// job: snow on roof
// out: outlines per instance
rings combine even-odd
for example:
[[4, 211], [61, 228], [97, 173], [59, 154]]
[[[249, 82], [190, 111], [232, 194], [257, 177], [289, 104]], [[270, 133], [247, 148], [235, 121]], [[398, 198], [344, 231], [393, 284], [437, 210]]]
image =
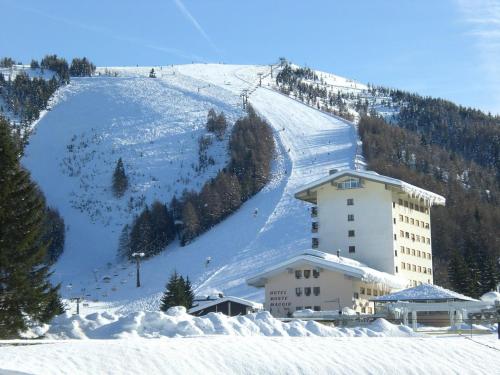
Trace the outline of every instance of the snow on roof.
[[496, 301], [500, 302], [500, 293], [495, 291], [491, 291], [482, 295], [480, 298], [481, 301], [494, 304]]
[[401, 180], [386, 176], [381, 175], [373, 171], [365, 171], [348, 169], [344, 169], [310, 183], [302, 187], [295, 194], [295, 198], [308, 201], [309, 191], [317, 188], [325, 184], [347, 175], [348, 176], [363, 178], [368, 180], [385, 184], [398, 188], [408, 194], [415, 198], [421, 198], [429, 202], [430, 205], [444, 205], [446, 201], [444, 197], [429, 191], [410, 184]]
[[220, 304], [228, 301], [236, 303], [245, 305], [257, 310], [263, 309], [263, 304], [233, 296], [227, 296], [216, 299], [208, 299], [204, 301], [195, 301], [199, 303], [187, 311], [191, 314], [212, 306]]
[[475, 301], [475, 299], [444, 288], [436, 285], [428, 284], [422, 284], [417, 286], [399, 291], [388, 295], [376, 297], [371, 299], [373, 301], [408, 301], [431, 300], [452, 300]]
[[247, 284], [257, 287], [264, 287], [267, 278], [276, 275], [289, 268], [305, 263], [333, 271], [341, 272], [346, 275], [357, 278], [366, 283], [378, 283], [383, 284], [395, 289], [399, 289], [404, 288], [407, 284], [407, 280], [401, 278], [369, 267], [364, 264], [352, 259], [338, 256], [316, 250], [307, 250], [307, 251], [284, 262], [275, 265], [248, 279]]

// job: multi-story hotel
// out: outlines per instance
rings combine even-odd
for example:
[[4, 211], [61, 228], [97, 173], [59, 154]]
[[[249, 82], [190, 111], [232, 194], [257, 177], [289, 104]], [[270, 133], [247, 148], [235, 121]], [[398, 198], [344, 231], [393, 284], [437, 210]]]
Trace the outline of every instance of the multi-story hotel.
[[352, 170], [332, 171], [329, 176], [304, 186], [295, 194], [296, 198], [312, 203], [311, 214], [312, 248], [328, 253], [336, 254], [339, 249], [342, 256], [357, 260], [377, 270], [402, 277], [408, 280], [408, 285], [412, 286], [424, 283], [433, 284], [433, 277], [430, 216], [431, 205], [445, 205], [444, 197], [400, 180], [380, 175], [374, 172]]

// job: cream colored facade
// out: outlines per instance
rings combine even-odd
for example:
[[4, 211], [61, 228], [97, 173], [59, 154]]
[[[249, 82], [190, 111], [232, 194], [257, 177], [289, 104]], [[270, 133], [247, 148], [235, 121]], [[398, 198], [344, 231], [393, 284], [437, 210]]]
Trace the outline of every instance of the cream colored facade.
[[408, 280], [408, 287], [424, 283], [433, 283], [433, 275], [430, 218], [430, 208], [432, 204], [444, 204], [444, 198], [400, 181], [368, 172], [346, 171], [339, 173], [297, 193], [295, 197], [314, 203], [312, 223], [312, 246], [322, 252], [336, 253], [340, 249], [341, 255], [360, 261], [373, 268], [387, 273], [403, 277]]
[[[373, 303], [367, 300], [373, 296], [389, 294], [392, 290], [382, 284], [372, 284], [366, 283], [355, 277], [346, 275], [339, 271], [322, 269], [317, 273], [317, 277], [313, 276], [314, 267], [304, 262], [267, 279], [265, 286], [265, 299], [264, 308], [276, 317], [286, 317], [299, 310], [308, 309], [319, 311], [337, 311], [341, 308], [347, 307], [360, 313], [373, 314]], [[305, 277], [304, 273], [309, 273], [309, 277]], [[297, 277], [296, 272], [300, 272], [300, 277]]]

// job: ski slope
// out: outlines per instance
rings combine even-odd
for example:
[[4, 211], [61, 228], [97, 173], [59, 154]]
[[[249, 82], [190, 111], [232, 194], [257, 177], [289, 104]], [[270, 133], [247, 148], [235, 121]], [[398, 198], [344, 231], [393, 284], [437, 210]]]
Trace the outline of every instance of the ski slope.
[[[23, 162], [46, 194], [49, 204], [59, 209], [68, 227], [65, 252], [55, 266], [54, 281], [62, 283], [62, 292], [65, 298], [84, 294], [88, 300], [100, 301], [90, 305], [87, 309], [102, 307], [130, 311], [156, 309], [166, 281], [173, 270], [190, 277], [199, 294], [219, 292], [257, 300], [263, 300], [263, 291], [247, 286], [244, 280], [273, 262], [280, 261], [309, 247], [311, 239], [308, 205], [293, 198], [294, 191], [302, 185], [324, 176], [332, 168], [354, 167], [358, 137], [353, 124], [323, 113], [274, 91], [269, 66], [251, 66], [211, 64], [195, 64], [155, 68], [158, 79], [147, 78], [150, 68], [109, 68], [118, 73], [118, 77], [97, 77], [73, 79], [71, 84], [58, 91], [53, 109], [41, 119], [28, 147]], [[115, 258], [119, 233], [124, 224], [130, 222], [140, 207], [129, 207], [129, 197], [149, 203], [155, 198], [166, 201], [186, 188], [197, 189], [228, 161], [225, 152], [226, 141], [213, 145], [211, 151], [217, 164], [202, 174], [196, 174], [191, 166], [197, 159], [197, 139], [204, 131], [204, 121], [209, 107], [224, 111], [232, 122], [242, 113], [240, 93], [248, 89], [250, 104], [273, 126], [277, 152], [271, 182], [259, 193], [223, 222], [184, 248], [174, 243], [158, 256], [144, 262], [141, 267], [142, 288], [134, 288], [135, 270], [133, 265], [117, 262]], [[118, 201], [109, 191], [111, 176], [117, 157], [122, 157], [134, 189]], [[102, 276], [111, 276], [111, 283], [102, 283]], [[263, 76], [262, 87], [258, 87], [260, 72]], [[206, 266], [206, 257], [213, 260]]]

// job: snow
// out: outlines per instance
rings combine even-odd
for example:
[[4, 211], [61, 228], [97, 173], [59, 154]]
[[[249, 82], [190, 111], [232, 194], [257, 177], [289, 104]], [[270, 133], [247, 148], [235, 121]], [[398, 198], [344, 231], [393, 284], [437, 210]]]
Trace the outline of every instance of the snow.
[[382, 284], [392, 289], [399, 289], [404, 288], [407, 284], [407, 280], [369, 267], [362, 263], [353, 259], [341, 257], [316, 250], [308, 250], [302, 254], [275, 265], [271, 266], [260, 273], [251, 277], [247, 282], [252, 285], [259, 286], [264, 286], [264, 280], [270, 276], [282, 272], [293, 265], [304, 261], [314, 266], [322, 267], [331, 270], [343, 272], [350, 276], [356, 277], [367, 283], [375, 283]]
[[157, 339], [104, 340], [73, 340], [34, 342], [30, 345], [24, 341], [21, 346], [9, 345], [3, 346], [0, 351], [0, 373], [39, 374], [149, 374], [332, 374], [495, 374], [500, 367], [499, 344], [494, 335], [475, 336], [473, 341], [460, 336], [411, 338], [401, 337], [273, 337], [253, 336], [249, 337], [218, 335], [199, 337]]
[[489, 303], [494, 304], [497, 302], [500, 303], [500, 293], [495, 291], [490, 291], [492, 292], [488, 292], [482, 295], [480, 298], [481, 301]]
[[[89, 311], [117, 308], [123, 312], [158, 309], [159, 299], [169, 276], [174, 270], [191, 278], [198, 294], [219, 293], [259, 301], [263, 301], [263, 292], [247, 285], [245, 279], [273, 264], [285, 260], [311, 246], [308, 205], [294, 198], [293, 194], [300, 186], [324, 176], [333, 168], [353, 168], [357, 146], [357, 133], [353, 124], [326, 114], [298, 102], [268, 88], [273, 86], [270, 77], [264, 77], [262, 87], [258, 87], [258, 72], [269, 73], [269, 66], [248, 66], [213, 64], [194, 64], [181, 66], [155, 67], [158, 79], [147, 78], [151, 67], [127, 68], [106, 68], [119, 75], [72, 79], [71, 83], [57, 91], [53, 107], [38, 123], [23, 161], [45, 193], [49, 204], [59, 209], [68, 227], [65, 252], [54, 268], [53, 281], [62, 283], [62, 292], [65, 297], [85, 296]], [[240, 93], [244, 88], [251, 92], [249, 100], [258, 113], [266, 118], [274, 129], [277, 152], [272, 179], [263, 190], [227, 219], [184, 248], [174, 242], [162, 254], [141, 263], [141, 288], [134, 288], [135, 265], [117, 262], [115, 258], [119, 233], [123, 225], [130, 222], [141, 207], [129, 207], [128, 200], [149, 203], [156, 198], [165, 201], [185, 188], [196, 189], [226, 163], [226, 141], [212, 146], [217, 165], [199, 176], [189, 166], [197, 160], [197, 137], [202, 134], [207, 111], [211, 107], [225, 112], [232, 121], [242, 113]], [[109, 190], [111, 174], [116, 161], [121, 155], [134, 188], [120, 200], [113, 198]], [[111, 276], [111, 283], [101, 282], [103, 275]], [[209, 256], [213, 259], [207, 267], [204, 260]]]
[[427, 284], [423, 284], [386, 295], [373, 298], [374, 301], [406, 301], [410, 300], [414, 301], [423, 300], [454, 300], [454, 299], [466, 301], [476, 301], [475, 299], [444, 288], [437, 285]]
[[304, 321], [296, 319], [289, 322], [283, 322], [271, 316], [269, 312], [263, 311], [242, 316], [229, 317], [221, 313], [211, 313], [198, 317], [188, 314], [184, 307], [172, 307], [165, 313], [161, 311], [141, 311], [125, 314], [102, 313], [98, 312], [84, 316], [74, 315], [68, 312], [57, 317], [50, 324], [43, 327], [37, 327], [29, 336], [34, 337], [43, 333], [43, 339], [115, 339], [177, 337], [216, 335], [243, 336], [285, 336], [306, 337], [310, 336], [333, 337], [406, 337], [419, 336], [409, 328], [401, 325], [394, 325], [381, 318], [365, 327], [347, 328], [339, 328], [322, 324], [312, 321]]

